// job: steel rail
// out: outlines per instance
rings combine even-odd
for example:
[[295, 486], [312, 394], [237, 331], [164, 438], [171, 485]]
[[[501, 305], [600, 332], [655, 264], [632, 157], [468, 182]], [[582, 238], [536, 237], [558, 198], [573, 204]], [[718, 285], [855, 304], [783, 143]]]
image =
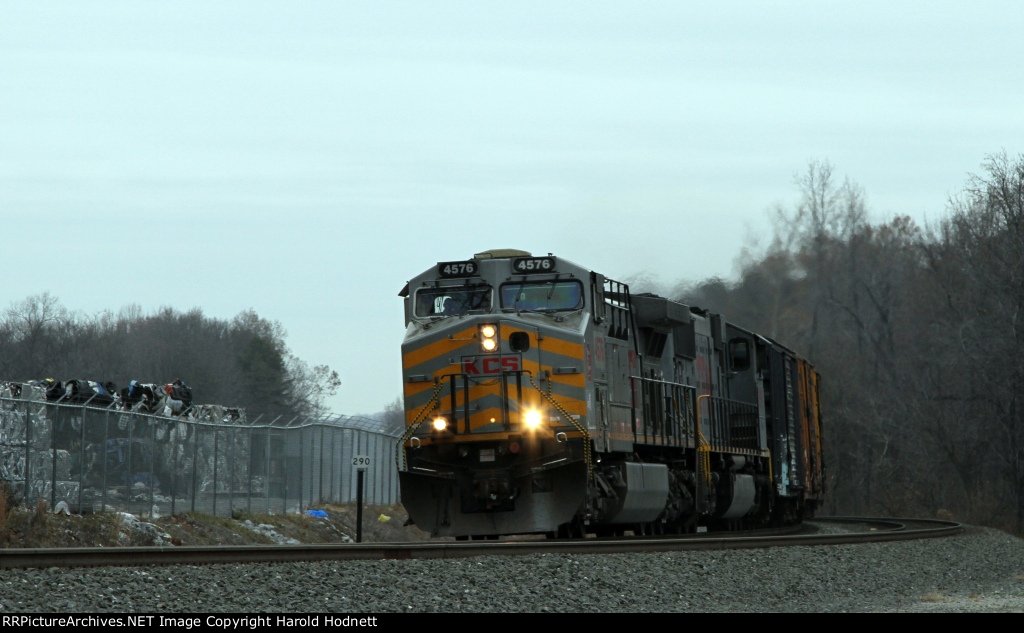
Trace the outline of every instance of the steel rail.
[[936, 520], [835, 517], [812, 520], [818, 522], [851, 523], [876, 527], [856, 532], [833, 534], [690, 535], [666, 537], [629, 537], [610, 539], [581, 539], [571, 540], [435, 542], [336, 544], [195, 546], [145, 546], [141, 547], [48, 549], [34, 548], [0, 550], [0, 569], [54, 567], [227, 564], [239, 564], [341, 560], [434, 559], [535, 554], [592, 554], [633, 553], [850, 544], [951, 536], [962, 532], [963, 526], [959, 523]]

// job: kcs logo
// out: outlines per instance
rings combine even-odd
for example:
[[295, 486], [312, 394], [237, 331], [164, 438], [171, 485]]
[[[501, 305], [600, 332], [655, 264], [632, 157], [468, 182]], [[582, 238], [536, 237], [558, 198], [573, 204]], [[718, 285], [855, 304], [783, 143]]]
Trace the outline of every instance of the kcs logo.
[[493, 375], [505, 372], [512, 372], [519, 371], [521, 367], [519, 356], [479, 356], [477, 357], [463, 357], [462, 362], [462, 372], [468, 375]]

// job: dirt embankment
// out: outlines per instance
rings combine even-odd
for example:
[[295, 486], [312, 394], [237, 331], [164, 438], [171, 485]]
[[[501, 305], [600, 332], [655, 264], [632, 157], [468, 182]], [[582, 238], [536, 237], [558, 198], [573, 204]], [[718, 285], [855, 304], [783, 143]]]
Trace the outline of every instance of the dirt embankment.
[[[224, 545], [353, 542], [356, 537], [356, 507], [325, 505], [312, 508], [301, 514], [252, 514], [237, 512], [230, 518], [193, 513], [151, 519], [118, 512], [102, 512], [82, 516], [51, 512], [44, 502], [33, 508], [0, 508], [0, 548], [99, 547], [161, 545]], [[404, 526], [407, 516], [402, 506], [368, 506], [364, 508], [362, 537], [364, 542], [392, 542], [430, 539], [429, 535], [414, 526]]]

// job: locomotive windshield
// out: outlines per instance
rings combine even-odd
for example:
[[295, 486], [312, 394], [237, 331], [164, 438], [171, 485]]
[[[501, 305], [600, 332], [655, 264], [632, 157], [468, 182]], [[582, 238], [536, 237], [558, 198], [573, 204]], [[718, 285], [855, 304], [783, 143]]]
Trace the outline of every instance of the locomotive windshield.
[[415, 305], [415, 315], [419, 317], [440, 316], [459, 316], [471, 311], [489, 311], [491, 307], [491, 290], [489, 286], [478, 285], [476, 286], [458, 286], [435, 288], [424, 288], [417, 291]]
[[529, 311], [567, 311], [581, 309], [583, 305], [583, 292], [581, 282], [574, 280], [566, 280], [562, 281], [550, 280], [549, 281], [519, 282], [503, 284], [500, 289], [501, 301], [501, 308]]

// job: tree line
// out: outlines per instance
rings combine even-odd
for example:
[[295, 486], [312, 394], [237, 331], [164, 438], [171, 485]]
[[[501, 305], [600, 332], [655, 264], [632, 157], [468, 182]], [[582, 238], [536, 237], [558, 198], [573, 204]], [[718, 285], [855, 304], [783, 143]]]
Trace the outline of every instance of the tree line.
[[719, 311], [738, 324], [768, 335], [808, 357], [822, 374], [822, 400], [830, 513], [934, 516], [947, 512], [962, 520], [1024, 532], [1024, 182], [1024, 157], [988, 156], [980, 174], [970, 176], [939, 221], [922, 227], [905, 215], [877, 223], [868, 222], [863, 189], [848, 180], [840, 182], [829, 163], [812, 163], [798, 179], [799, 203], [777, 209], [773, 242], [757, 255], [747, 253], [736, 281], [714, 279], [675, 288], [674, 299]]
[[261, 414], [267, 422], [275, 417], [317, 417], [327, 413], [323, 400], [335, 393], [341, 384], [337, 373], [325, 365], [310, 366], [288, 350], [282, 325], [259, 317], [254, 311], [244, 311], [229, 320], [206, 317], [199, 308], [182, 312], [167, 307], [147, 315], [136, 305], [126, 306], [116, 313], [104, 312], [92, 317], [70, 311], [55, 297], [46, 292], [12, 304], [0, 318], [0, 380], [25, 381], [50, 377], [60, 381], [82, 379], [113, 383], [125, 388], [130, 380], [163, 384], [180, 378], [192, 387], [195, 402], [246, 408], [250, 420]]
[[[863, 189], [847, 179], [840, 181], [829, 163], [813, 162], [798, 179], [799, 202], [776, 210], [774, 239], [762, 252], [745, 252], [737, 280], [713, 279], [677, 287], [670, 295], [677, 300], [721, 312], [731, 321], [777, 340], [812, 360], [821, 374], [828, 495], [826, 513], [905, 515], [951, 514], [960, 520], [1024, 531], [1024, 156], [995, 155], [986, 158], [981, 173], [968, 178], [940, 220], [925, 227], [902, 215], [882, 222], [869, 222]], [[146, 316], [137, 305], [91, 317], [70, 312], [54, 297], [44, 293], [13, 304], [0, 318], [0, 379], [78, 378], [127, 384], [128, 379], [165, 383], [180, 377], [192, 386], [196, 401], [244, 407], [253, 415], [316, 416], [327, 413], [322, 401], [339, 389], [338, 374], [325, 365], [311, 367], [289, 352], [282, 327], [246, 310], [230, 320], [207, 318], [198, 308], [183, 313], [167, 307]], [[387, 427], [403, 427], [401, 399], [387, 405], [382, 416]]]

